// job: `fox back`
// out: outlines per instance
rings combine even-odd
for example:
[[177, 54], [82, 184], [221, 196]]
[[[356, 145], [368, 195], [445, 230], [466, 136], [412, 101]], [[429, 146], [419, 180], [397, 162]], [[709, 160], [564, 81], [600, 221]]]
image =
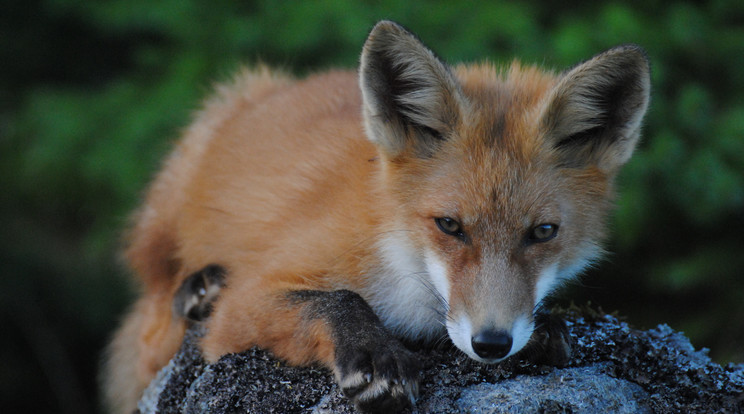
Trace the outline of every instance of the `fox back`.
[[[533, 336], [541, 303], [554, 290], [600, 258], [616, 173], [633, 153], [649, 98], [649, 66], [643, 50], [631, 45], [613, 48], [560, 74], [516, 63], [500, 68], [490, 64], [448, 66], [410, 33], [392, 22], [380, 22], [364, 44], [359, 73], [334, 71], [299, 81], [264, 68], [244, 73], [206, 105], [154, 182], [130, 232], [127, 258], [143, 285], [143, 294], [113, 343], [107, 388], [110, 400], [128, 410], [143, 387], [176, 351], [192, 309], [182, 295], [208, 291], [203, 286], [220, 279], [203, 316], [209, 330], [201, 345], [209, 360], [258, 345], [293, 364], [321, 363], [333, 370], [342, 388], [363, 409], [400, 404], [415, 395], [416, 367], [395, 338], [433, 342], [447, 335], [458, 349], [477, 361], [498, 362], [522, 350]], [[376, 358], [394, 361], [393, 368], [381, 370]]]

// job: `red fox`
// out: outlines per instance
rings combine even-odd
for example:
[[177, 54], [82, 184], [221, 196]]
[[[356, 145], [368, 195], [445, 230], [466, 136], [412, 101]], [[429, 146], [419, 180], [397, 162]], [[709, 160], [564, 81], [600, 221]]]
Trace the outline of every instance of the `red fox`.
[[455, 346], [474, 360], [494, 364], [522, 350], [541, 331], [538, 310], [548, 294], [598, 259], [613, 198], [613, 179], [634, 150], [649, 100], [649, 64], [644, 50], [632, 44], [613, 48], [559, 74], [513, 63], [502, 70], [488, 63], [448, 66], [402, 26], [384, 20], [374, 27], [364, 45], [358, 72], [333, 71], [298, 80], [265, 67], [243, 72], [232, 85], [221, 87], [198, 115], [154, 181], [129, 233], [126, 257], [144, 290], [112, 342], [106, 374], [106, 394], [114, 412], [132, 412], [144, 387], [176, 352], [189, 321], [203, 321], [208, 329], [200, 344], [208, 362], [259, 345], [292, 365], [322, 364], [333, 372], [342, 391], [363, 411], [383, 411], [404, 408], [417, 394], [419, 366], [403, 342], [435, 342], [447, 336]]

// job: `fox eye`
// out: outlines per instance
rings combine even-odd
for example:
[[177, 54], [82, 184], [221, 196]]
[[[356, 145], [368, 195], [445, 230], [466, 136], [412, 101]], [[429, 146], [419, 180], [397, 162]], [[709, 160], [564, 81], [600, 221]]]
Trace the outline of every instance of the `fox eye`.
[[460, 225], [457, 221], [448, 217], [444, 217], [442, 218], [436, 218], [435, 221], [439, 229], [446, 234], [459, 237], [461, 238], [465, 236]]
[[532, 229], [529, 235], [528, 241], [531, 243], [540, 243], [548, 241], [557, 236], [558, 229], [558, 225], [552, 224], [540, 224]]

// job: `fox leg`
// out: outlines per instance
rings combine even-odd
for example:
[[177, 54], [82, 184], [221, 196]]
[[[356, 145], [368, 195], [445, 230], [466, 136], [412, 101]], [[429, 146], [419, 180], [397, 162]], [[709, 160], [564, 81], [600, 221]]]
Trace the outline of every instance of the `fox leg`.
[[210, 314], [212, 306], [224, 283], [224, 269], [215, 265], [210, 265], [188, 276], [181, 284], [175, 293], [162, 293], [158, 295], [149, 295], [144, 297], [137, 306], [136, 314], [142, 315], [138, 341], [139, 348], [138, 369], [140, 381], [146, 386], [156, 374], [174, 356], [181, 344], [188, 322], [198, 322], [206, 319]]
[[418, 363], [407, 349], [383, 327], [381, 322], [361, 296], [348, 290], [324, 291], [306, 291], [294, 291], [288, 295], [293, 303], [305, 304], [303, 317], [313, 320], [324, 320], [331, 328], [331, 338], [335, 346], [334, 361], [334, 373], [339, 384], [345, 395], [354, 401], [357, 407], [363, 411], [392, 412], [402, 408], [415, 399], [418, 389]]
[[[342, 391], [363, 412], [394, 412], [408, 406], [417, 397], [419, 365], [413, 354], [386, 330], [371, 308], [361, 296], [348, 290], [323, 291], [290, 289], [263, 300], [254, 297], [255, 312], [243, 306], [239, 309], [226, 303], [237, 295], [222, 297], [202, 344], [207, 358], [213, 360], [225, 353], [242, 351], [254, 345], [268, 349], [277, 356], [293, 364], [320, 362], [332, 369]], [[245, 322], [241, 327], [235, 323]]]
[[107, 349], [107, 357], [102, 366], [104, 373], [102, 377], [103, 389], [108, 409], [115, 413], [130, 413], [134, 411], [142, 392], [160, 368], [164, 366], [176, 352], [181, 342], [185, 329], [184, 321], [197, 322], [203, 321], [209, 316], [213, 303], [223, 284], [225, 270], [218, 266], [211, 265], [187, 277], [173, 296], [173, 304], [166, 293], [146, 295], [136, 304], [125, 320]]
[[129, 313], [106, 350], [106, 357], [102, 367], [103, 371], [102, 381], [104, 398], [109, 411], [113, 413], [131, 413], [135, 411], [142, 393], [159, 369], [166, 365], [179, 348], [185, 329], [184, 321], [171, 317], [169, 301], [163, 297], [152, 295], [141, 298]]

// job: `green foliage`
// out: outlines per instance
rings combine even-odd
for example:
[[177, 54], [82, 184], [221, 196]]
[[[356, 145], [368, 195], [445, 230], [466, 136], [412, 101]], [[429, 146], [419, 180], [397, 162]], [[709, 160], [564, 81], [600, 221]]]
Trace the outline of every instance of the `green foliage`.
[[[267, 62], [303, 74], [333, 66], [355, 67], [366, 33], [377, 19], [391, 18], [409, 27], [450, 62], [490, 59], [506, 63], [513, 58], [562, 69], [616, 44], [634, 42], [646, 47], [653, 65], [653, 99], [642, 146], [622, 174], [610, 261], [585, 281], [602, 289], [580, 289], [575, 292], [648, 326], [664, 321], [688, 332], [696, 345], [711, 347], [717, 359], [744, 361], [744, 278], [744, 64], [744, 2], [733, 0], [689, 3], [684, 1], [578, 2], [569, 7], [546, 1], [503, 2], [290, 0], [286, 1], [119, 0], [88, 2], [65, 0], [8, 0], [0, 19], [0, 54], [4, 75], [0, 80], [0, 183], [3, 195], [0, 258], [4, 271], [0, 305], [15, 340], [0, 349], [15, 367], [0, 374], [0, 383], [13, 408], [28, 410], [29, 389], [42, 388], [51, 398], [31, 404], [38, 409], [77, 412], [90, 410], [96, 356], [126, 303], [131, 299], [115, 255], [121, 233], [149, 178], [214, 81], [228, 79], [241, 63]], [[71, 379], [60, 386], [59, 366], [72, 366]], [[54, 358], [45, 355], [46, 343], [55, 344]]]

